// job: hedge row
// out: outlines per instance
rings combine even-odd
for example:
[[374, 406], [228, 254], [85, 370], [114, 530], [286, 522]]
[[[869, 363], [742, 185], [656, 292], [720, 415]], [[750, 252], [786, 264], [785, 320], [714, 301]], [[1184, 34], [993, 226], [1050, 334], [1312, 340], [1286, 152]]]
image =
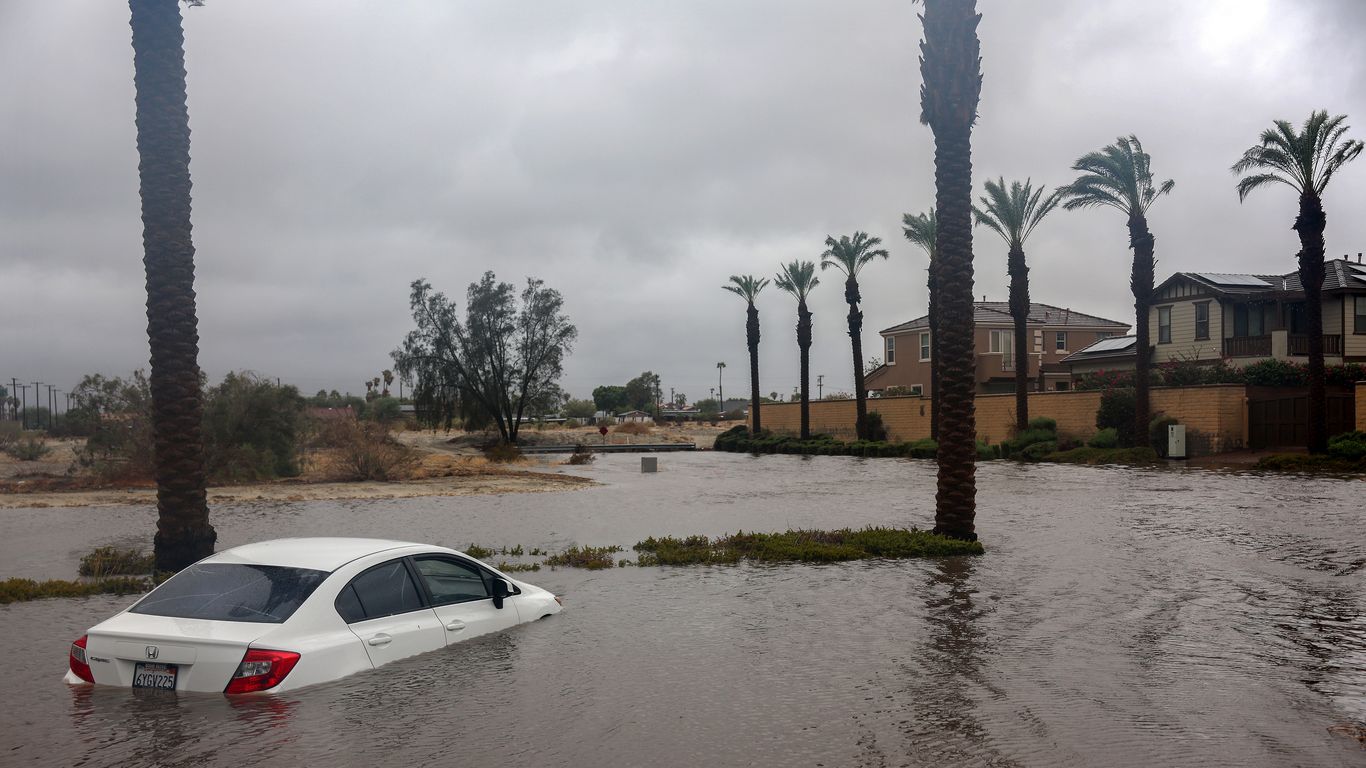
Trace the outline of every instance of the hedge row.
[[[787, 435], [778, 435], [765, 431], [752, 436], [747, 427], [740, 425], [729, 430], [716, 438], [713, 448], [720, 451], [768, 454], [781, 454], [911, 458], [932, 459], [936, 457], [938, 448], [936, 441], [929, 439], [905, 442], [867, 441], [842, 442], [828, 435], [816, 435], [807, 440]], [[978, 459], [985, 460], [1000, 458], [999, 448], [978, 442]]]

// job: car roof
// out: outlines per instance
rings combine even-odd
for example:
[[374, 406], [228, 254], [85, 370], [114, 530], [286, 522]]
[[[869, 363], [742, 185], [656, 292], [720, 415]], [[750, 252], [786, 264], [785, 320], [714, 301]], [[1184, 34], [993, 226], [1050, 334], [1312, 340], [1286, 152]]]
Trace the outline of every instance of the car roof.
[[385, 551], [424, 546], [436, 551], [444, 548], [402, 541], [359, 538], [313, 537], [277, 539], [238, 546], [206, 558], [204, 562], [225, 562], [305, 568], [330, 572], [356, 559]]

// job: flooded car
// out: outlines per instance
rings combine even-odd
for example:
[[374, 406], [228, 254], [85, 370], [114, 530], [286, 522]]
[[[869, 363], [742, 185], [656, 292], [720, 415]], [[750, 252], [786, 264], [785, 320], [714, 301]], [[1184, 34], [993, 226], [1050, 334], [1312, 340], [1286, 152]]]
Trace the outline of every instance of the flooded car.
[[266, 691], [279, 692], [332, 680], [560, 612], [560, 599], [546, 590], [511, 578], [459, 551], [415, 543], [359, 538], [297, 538], [243, 545], [211, 556], [176, 574], [124, 611], [92, 627], [70, 647], [68, 683], [235, 694]]

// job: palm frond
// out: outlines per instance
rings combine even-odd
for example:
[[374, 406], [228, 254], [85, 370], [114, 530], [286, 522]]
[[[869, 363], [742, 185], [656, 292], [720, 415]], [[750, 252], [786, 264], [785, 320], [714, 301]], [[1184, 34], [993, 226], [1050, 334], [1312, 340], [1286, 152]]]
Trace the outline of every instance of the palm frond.
[[884, 249], [876, 248], [882, 242], [880, 238], [870, 236], [860, 230], [852, 236], [842, 236], [837, 240], [832, 236], [826, 238], [827, 251], [823, 252], [820, 265], [822, 270], [834, 266], [850, 277], [856, 277], [863, 266], [877, 258], [889, 258], [890, 254]]
[[1082, 156], [1073, 164], [1073, 170], [1083, 172], [1073, 183], [1059, 190], [1063, 207], [1069, 210], [1098, 206], [1114, 207], [1129, 215], [1145, 213], [1157, 199], [1169, 193], [1174, 186], [1174, 181], [1168, 180], [1155, 184], [1151, 168], [1151, 158], [1135, 135], [1118, 138], [1115, 143]]
[[757, 278], [751, 275], [736, 276], [732, 275], [729, 279], [733, 285], [723, 285], [722, 288], [744, 298], [748, 303], [753, 304], [759, 294], [769, 283], [769, 278]]
[[781, 271], [775, 278], [774, 283], [777, 287], [791, 294], [801, 302], [807, 298], [812, 290], [819, 284], [819, 279], [815, 276], [816, 266], [812, 261], [795, 260], [787, 264], [780, 265]]
[[1274, 127], [1263, 131], [1257, 144], [1247, 150], [1231, 169], [1236, 175], [1255, 171], [1259, 172], [1239, 180], [1236, 187], [1241, 201], [1253, 190], [1275, 181], [1287, 184], [1301, 194], [1313, 194], [1321, 197], [1334, 174], [1345, 164], [1360, 155], [1363, 149], [1362, 141], [1352, 139], [1343, 141], [1349, 126], [1345, 125], [1346, 115], [1328, 116], [1327, 110], [1315, 110], [1305, 121], [1298, 131], [1290, 121], [1279, 119], [1273, 122]]
[[935, 210], [931, 208], [928, 212], [917, 214], [903, 214], [903, 232], [906, 239], [913, 244], [922, 248], [933, 260], [936, 254], [937, 220]]

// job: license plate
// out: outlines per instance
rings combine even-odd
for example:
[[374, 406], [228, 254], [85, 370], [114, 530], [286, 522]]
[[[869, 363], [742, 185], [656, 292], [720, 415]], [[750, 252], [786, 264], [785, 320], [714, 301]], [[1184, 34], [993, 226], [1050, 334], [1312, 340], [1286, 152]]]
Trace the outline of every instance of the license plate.
[[135, 669], [132, 686], [136, 688], [148, 688], [170, 690], [175, 690], [178, 671], [178, 666], [173, 664], [151, 663], [141, 663], [135, 663]]

